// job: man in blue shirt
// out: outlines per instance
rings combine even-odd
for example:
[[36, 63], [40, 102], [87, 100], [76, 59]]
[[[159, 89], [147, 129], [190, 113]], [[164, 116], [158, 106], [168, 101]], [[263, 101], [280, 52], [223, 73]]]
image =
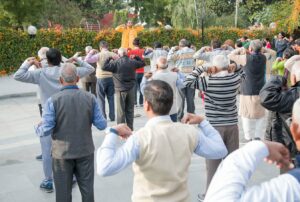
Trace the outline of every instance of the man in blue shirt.
[[86, 202], [94, 202], [94, 196], [93, 186], [94, 180], [94, 147], [91, 128], [92, 124], [100, 130], [105, 129], [107, 124], [94, 95], [78, 89], [76, 84], [79, 79], [75, 66], [71, 63], [67, 63], [62, 67], [60, 81], [63, 86], [61, 91], [49, 98], [45, 105], [42, 120], [42, 125], [37, 129], [45, 136], [52, 135], [52, 152], [53, 162], [52, 160], [54, 180], [56, 191], [56, 202], [71, 202], [72, 180], [73, 174], [75, 175], [82, 195], [82, 200]]

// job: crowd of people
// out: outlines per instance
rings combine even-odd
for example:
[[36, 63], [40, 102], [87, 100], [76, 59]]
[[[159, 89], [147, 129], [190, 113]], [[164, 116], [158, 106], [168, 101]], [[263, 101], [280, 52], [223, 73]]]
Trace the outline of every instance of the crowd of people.
[[[293, 36], [287, 39], [282, 31], [274, 41], [255, 39], [251, 40], [245, 36], [235, 42], [228, 40], [223, 43], [216, 39], [211, 41], [210, 46], [204, 46], [198, 50], [186, 39], [181, 39], [177, 46], [169, 48], [156, 41], [152, 47], [142, 48], [141, 40], [135, 36], [142, 27], [134, 27], [131, 22], [126, 26], [118, 26], [118, 30], [124, 32], [121, 48], [110, 50], [107, 41], [100, 41], [98, 50], [87, 45], [84, 56], [77, 54], [68, 59], [63, 57], [58, 49], [43, 47], [38, 51], [39, 59], [32, 57], [26, 59], [14, 76], [16, 80], [39, 85], [40, 109], [42, 120], [35, 128], [41, 143], [44, 178], [39, 188], [52, 193], [55, 185], [56, 202], [72, 202], [72, 185], [77, 182], [82, 196], [82, 201], [89, 202], [94, 201], [94, 146], [91, 125], [106, 133], [103, 143], [96, 153], [96, 172], [102, 176], [113, 175], [121, 171], [129, 165], [133, 164], [134, 179], [132, 201], [191, 201], [187, 186], [188, 170], [193, 153], [206, 158], [207, 182], [205, 192], [197, 195], [198, 201], [300, 201], [300, 171], [298, 167], [300, 159], [297, 155], [300, 148], [300, 40]], [[246, 188], [247, 183], [257, 166], [264, 158], [280, 167], [283, 174], [258, 186]], [[135, 106], [143, 108], [148, 120], [144, 127], [134, 131]], [[195, 101], [196, 89], [203, 99], [205, 115], [195, 115]], [[241, 119], [245, 138], [239, 141], [239, 115]], [[116, 121], [117, 125], [107, 128], [107, 121]], [[119, 147], [117, 142], [119, 138], [126, 141]], [[83, 91], [76, 85], [81, 78]], [[148, 58], [150, 62], [149, 72], [145, 68]], [[247, 143], [239, 149], [239, 142]], [[108, 115], [104, 105], [108, 102]], [[267, 124], [265, 117], [268, 113]], [[133, 36], [130, 29], [134, 29]]]

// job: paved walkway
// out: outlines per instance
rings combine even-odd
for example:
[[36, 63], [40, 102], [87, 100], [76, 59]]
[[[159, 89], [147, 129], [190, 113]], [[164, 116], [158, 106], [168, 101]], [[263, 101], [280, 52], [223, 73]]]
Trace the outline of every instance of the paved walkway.
[[[0, 180], [0, 202], [55, 202], [55, 193], [45, 193], [39, 190], [39, 185], [43, 177], [42, 167], [42, 163], [35, 160], [35, 156], [40, 153], [40, 147], [38, 138], [34, 135], [33, 125], [40, 121], [36, 98], [33, 96], [29, 97], [0, 99]], [[126, 170], [112, 177], [103, 178], [95, 175], [95, 200], [106, 202], [125, 202], [130, 201], [130, 197], [132, 192], [132, 171], [130, 165]], [[191, 195], [192, 201], [196, 201], [196, 195], [203, 192], [205, 188], [205, 166], [204, 159], [197, 156], [193, 156], [191, 165], [189, 171], [189, 188]], [[267, 165], [263, 163], [254, 176], [250, 184], [257, 183], [278, 175], [278, 171], [272, 166]], [[134, 122], [135, 129], [142, 127], [147, 120], [141, 108], [136, 108], [137, 113], [142, 114], [142, 117], [136, 118]], [[93, 135], [96, 148], [100, 146], [103, 140], [104, 132], [93, 129]], [[73, 191], [73, 201], [78, 202], [82, 200], [77, 185]], [[196, 102], [197, 113], [203, 113], [201, 102], [197, 97]], [[27, 90], [33, 87], [29, 85]], [[109, 125], [115, 124], [110, 121]], [[240, 135], [242, 138], [242, 130]]]

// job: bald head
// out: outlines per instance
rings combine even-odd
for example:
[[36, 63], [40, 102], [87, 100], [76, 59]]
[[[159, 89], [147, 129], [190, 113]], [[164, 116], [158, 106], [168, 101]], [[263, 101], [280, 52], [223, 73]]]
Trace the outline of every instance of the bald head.
[[167, 58], [163, 56], [160, 56], [157, 60], [157, 65], [158, 69], [166, 69], [168, 67]]
[[121, 58], [122, 57], [126, 55], [127, 55], [127, 50], [124, 48], [119, 48], [118, 50], [118, 54]]
[[78, 79], [76, 67], [74, 64], [70, 63], [65, 63], [62, 68], [61, 71], [61, 77], [60, 75], [61, 83], [64, 85], [68, 85], [72, 84], [73, 85], [77, 83], [79, 78]]

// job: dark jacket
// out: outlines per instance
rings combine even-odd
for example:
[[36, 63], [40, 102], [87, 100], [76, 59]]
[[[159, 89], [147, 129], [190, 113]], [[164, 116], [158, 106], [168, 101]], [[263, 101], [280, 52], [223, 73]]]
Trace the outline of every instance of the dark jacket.
[[134, 87], [136, 82], [135, 79], [136, 74], [135, 71], [137, 69], [145, 66], [146, 64], [140, 58], [136, 56], [135, 59], [131, 59], [127, 56], [123, 56], [123, 57], [116, 59], [118, 60], [113, 60], [110, 58], [107, 60], [102, 68], [102, 70], [112, 72], [113, 74], [113, 78], [114, 82], [115, 90], [120, 92], [124, 91], [128, 91]]
[[253, 54], [247, 55], [246, 60], [247, 58], [246, 64], [243, 70], [246, 76], [244, 81], [241, 84], [241, 94], [244, 95], [259, 95], [259, 93], [261, 89], [265, 83], [266, 65], [266, 56], [260, 53], [258, 54]]
[[276, 76], [271, 78], [271, 80], [264, 86], [260, 92], [261, 103], [266, 109], [270, 110], [269, 118], [268, 119], [268, 124], [266, 134], [266, 138], [267, 140], [279, 142], [284, 144], [290, 148], [290, 138], [287, 138], [287, 132], [284, 127], [283, 122], [291, 117], [293, 105], [295, 101], [299, 98], [300, 88], [300, 82], [297, 83], [288, 90], [284, 89], [284, 86], [286, 86], [287, 81], [285, 77], [280, 76]]

